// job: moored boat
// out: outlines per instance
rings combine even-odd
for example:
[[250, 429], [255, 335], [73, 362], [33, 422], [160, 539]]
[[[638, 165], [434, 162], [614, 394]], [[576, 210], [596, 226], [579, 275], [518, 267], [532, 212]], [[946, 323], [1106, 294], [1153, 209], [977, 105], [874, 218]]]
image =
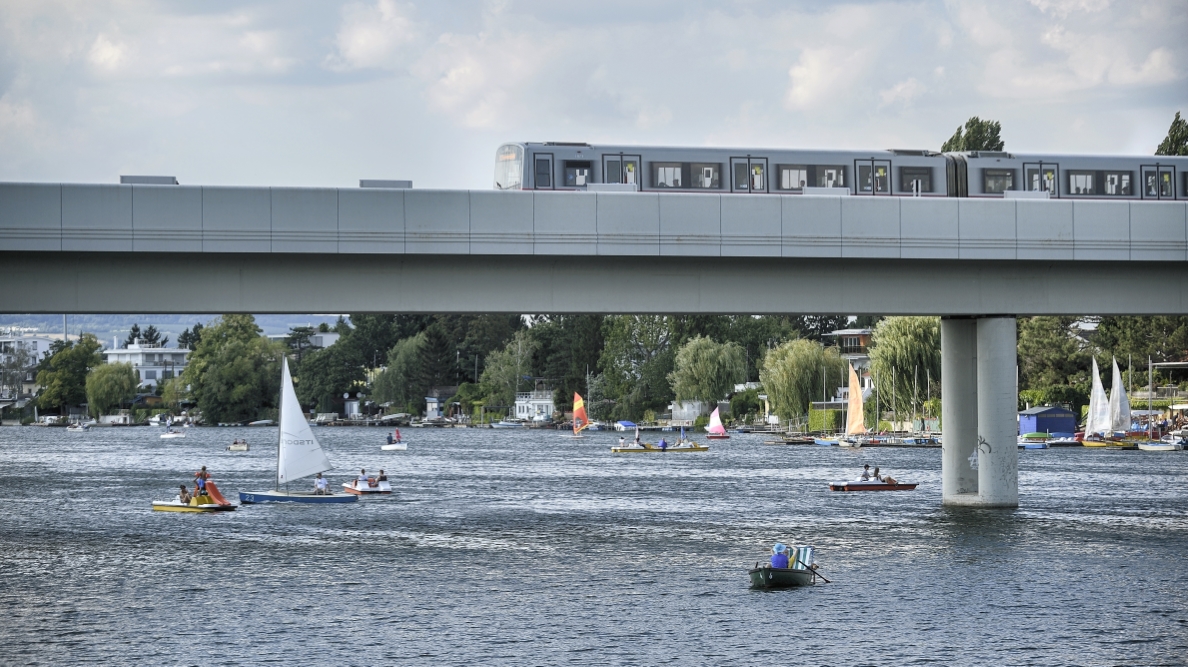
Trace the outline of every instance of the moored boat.
[[1137, 449], [1145, 451], [1180, 451], [1184, 449], [1183, 441], [1178, 440], [1172, 441], [1165, 440], [1155, 441], [1141, 441], [1137, 443]]

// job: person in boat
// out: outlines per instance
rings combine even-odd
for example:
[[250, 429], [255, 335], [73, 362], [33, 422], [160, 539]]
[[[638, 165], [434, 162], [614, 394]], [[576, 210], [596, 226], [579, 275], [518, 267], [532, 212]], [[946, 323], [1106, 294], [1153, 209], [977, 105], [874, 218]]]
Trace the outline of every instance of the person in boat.
[[207, 470], [206, 466], [202, 466], [200, 470], [195, 475], [195, 495], [207, 495], [206, 488], [207, 480], [211, 477]]
[[384, 482], [388, 481], [388, 480], [385, 473], [383, 469], [381, 469], [378, 476], [376, 480], [378, 482]]
[[625, 446], [625, 437], [621, 436], [620, 435], [619, 442], [619, 447], [622, 448]]
[[399, 429], [395, 429], [394, 432], [394, 443], [398, 443], [402, 442], [402, 438]]
[[789, 568], [789, 560], [787, 546], [782, 543], [777, 542], [773, 548], [773, 554], [770, 560], [772, 568], [778, 568], [785, 569]]
[[865, 464], [861, 475], [860, 480], [864, 481], [868, 481], [871, 479], [871, 475], [870, 468], [869, 464]]
[[323, 477], [322, 473], [317, 473], [317, 474], [314, 480], [314, 495], [327, 495], [329, 490], [328, 487], [328, 481]]
[[662, 436], [658, 444], [661, 450], [666, 450], [668, 446], [667, 442], [666, 441], [663, 436]]
[[872, 479], [879, 481], [884, 481], [882, 476], [880, 474], [880, 468], [876, 465], [872, 474]]
[[368, 476], [366, 474], [365, 469], [361, 469], [360, 473], [355, 482], [355, 488], [360, 489], [367, 487], [370, 483]]
[[184, 484], [180, 485], [180, 490], [178, 498], [178, 501], [183, 504], [189, 504], [192, 497], [187, 488]]

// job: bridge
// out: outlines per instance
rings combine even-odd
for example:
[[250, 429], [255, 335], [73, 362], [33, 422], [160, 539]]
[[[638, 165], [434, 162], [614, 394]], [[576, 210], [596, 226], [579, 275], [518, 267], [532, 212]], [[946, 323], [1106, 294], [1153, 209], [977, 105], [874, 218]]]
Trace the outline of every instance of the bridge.
[[366, 188], [302, 188], [0, 183], [0, 259], [6, 281], [0, 312], [40, 313], [209, 312], [513, 312], [521, 313], [941, 314], [945, 503], [992, 506], [1018, 505], [1015, 442], [1015, 316], [1043, 314], [1154, 315], [1188, 313], [1188, 202], [617, 193], [449, 191]]

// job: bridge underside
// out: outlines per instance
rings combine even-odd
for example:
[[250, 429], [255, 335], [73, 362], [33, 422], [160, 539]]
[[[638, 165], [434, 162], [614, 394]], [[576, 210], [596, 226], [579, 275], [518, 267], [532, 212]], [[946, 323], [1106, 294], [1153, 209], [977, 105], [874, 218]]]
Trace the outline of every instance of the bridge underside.
[[438, 313], [509, 312], [513, 313], [898, 314], [969, 315], [1159, 315], [1188, 313], [1188, 265], [1178, 262], [850, 259], [785, 258], [395, 255], [144, 253], [0, 252], [0, 273], [6, 285], [0, 293], [0, 313], [165, 313], [248, 312], [256, 313], [363, 312]]

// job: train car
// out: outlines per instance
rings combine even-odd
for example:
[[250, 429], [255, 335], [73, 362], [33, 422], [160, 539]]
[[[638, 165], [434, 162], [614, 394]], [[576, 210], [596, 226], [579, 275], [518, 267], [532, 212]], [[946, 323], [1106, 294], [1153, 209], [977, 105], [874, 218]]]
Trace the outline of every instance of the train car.
[[859, 196], [1002, 197], [1025, 191], [1049, 198], [1188, 200], [1188, 158], [1163, 156], [1141, 157], [1024, 155], [1001, 152], [942, 153], [926, 150], [850, 151], [617, 146], [595, 146], [584, 143], [507, 143], [497, 149], [494, 185], [499, 190], [575, 190], [665, 192], [724, 192], [744, 194], [847, 194]]

